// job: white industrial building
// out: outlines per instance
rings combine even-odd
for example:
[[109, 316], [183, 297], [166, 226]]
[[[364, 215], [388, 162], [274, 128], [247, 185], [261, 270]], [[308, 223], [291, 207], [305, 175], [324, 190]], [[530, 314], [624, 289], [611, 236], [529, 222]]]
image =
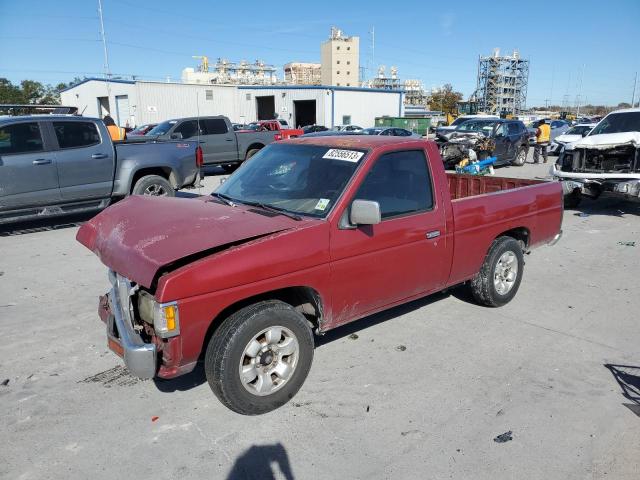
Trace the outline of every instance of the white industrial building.
[[168, 119], [193, 116], [224, 115], [230, 118], [232, 122], [243, 123], [276, 117], [286, 119], [291, 125], [298, 126], [317, 124], [329, 127], [346, 124], [373, 126], [376, 116], [404, 116], [403, 91], [339, 86], [253, 86], [193, 84], [119, 80], [88, 79], [61, 92], [62, 105], [76, 106], [83, 115], [98, 117], [110, 114], [120, 126], [132, 126], [160, 122]]

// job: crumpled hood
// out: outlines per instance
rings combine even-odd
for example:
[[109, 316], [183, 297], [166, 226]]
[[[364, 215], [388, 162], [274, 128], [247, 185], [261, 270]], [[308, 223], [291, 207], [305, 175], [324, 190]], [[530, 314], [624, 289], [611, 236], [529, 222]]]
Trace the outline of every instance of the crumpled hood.
[[557, 136], [554, 141], [557, 143], [561, 142], [562, 143], [570, 143], [575, 142], [583, 138], [582, 135], [567, 134], [564, 134]]
[[572, 148], [606, 149], [627, 145], [640, 146], [640, 132], [621, 132], [623, 133], [604, 134], [588, 136], [572, 144]]
[[234, 207], [220, 204], [207, 197], [198, 199], [168, 198], [145, 196], [131, 196], [106, 209], [80, 228], [76, 239], [96, 254], [107, 267], [149, 289], [158, 270], [186, 257], [208, 251], [215, 251], [250, 241], [271, 234], [292, 228], [301, 228], [307, 221], [297, 221], [281, 215], [267, 216], [252, 212], [250, 208], [241, 205]]

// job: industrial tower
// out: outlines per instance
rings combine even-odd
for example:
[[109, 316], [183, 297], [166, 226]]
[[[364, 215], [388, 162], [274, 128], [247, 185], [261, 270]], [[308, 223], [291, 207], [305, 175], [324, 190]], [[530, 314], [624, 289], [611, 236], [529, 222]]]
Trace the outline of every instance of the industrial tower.
[[486, 113], [499, 114], [503, 113], [512, 114], [517, 114], [525, 109], [529, 71], [529, 60], [521, 59], [519, 53], [516, 49], [511, 56], [500, 56], [500, 50], [496, 48], [491, 56], [480, 56], [478, 66], [477, 88], [474, 96], [478, 103], [478, 111]]

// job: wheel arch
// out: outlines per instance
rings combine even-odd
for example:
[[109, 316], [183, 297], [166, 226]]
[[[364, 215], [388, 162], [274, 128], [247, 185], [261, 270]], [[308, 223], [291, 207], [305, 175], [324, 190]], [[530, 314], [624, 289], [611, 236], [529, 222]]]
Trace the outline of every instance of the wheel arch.
[[494, 242], [497, 238], [505, 236], [513, 238], [519, 242], [523, 251], [526, 251], [530, 244], [530, 231], [527, 227], [521, 226], [502, 232], [494, 238]]
[[150, 175], [157, 175], [162, 177], [169, 181], [173, 188], [177, 188], [178, 184], [177, 178], [175, 173], [172, 168], [168, 167], [149, 167], [147, 168], [142, 168], [134, 172], [129, 186], [129, 193], [132, 192], [135, 185], [142, 177]]
[[322, 297], [316, 289], [306, 286], [292, 286], [260, 293], [235, 302], [221, 310], [212, 320], [203, 339], [200, 356], [203, 356], [207, 346], [212, 336], [219, 327], [223, 324], [225, 319], [241, 309], [248, 306], [262, 301], [271, 300], [279, 300], [290, 305], [295, 309], [304, 315], [313, 331], [318, 332], [322, 330], [324, 315]]

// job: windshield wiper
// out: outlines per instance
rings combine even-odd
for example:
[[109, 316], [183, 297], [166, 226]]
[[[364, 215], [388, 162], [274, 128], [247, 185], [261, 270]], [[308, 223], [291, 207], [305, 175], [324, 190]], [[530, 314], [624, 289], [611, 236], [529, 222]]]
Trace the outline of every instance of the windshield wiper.
[[258, 207], [271, 212], [280, 214], [295, 220], [297, 221], [301, 221], [302, 217], [283, 208], [259, 202], [249, 201], [244, 201], [244, 199], [241, 203], [252, 206]]
[[227, 196], [227, 195], [215, 192], [212, 192], [211, 195], [220, 200], [224, 203], [230, 206], [235, 207], [236, 205], [231, 197]]

